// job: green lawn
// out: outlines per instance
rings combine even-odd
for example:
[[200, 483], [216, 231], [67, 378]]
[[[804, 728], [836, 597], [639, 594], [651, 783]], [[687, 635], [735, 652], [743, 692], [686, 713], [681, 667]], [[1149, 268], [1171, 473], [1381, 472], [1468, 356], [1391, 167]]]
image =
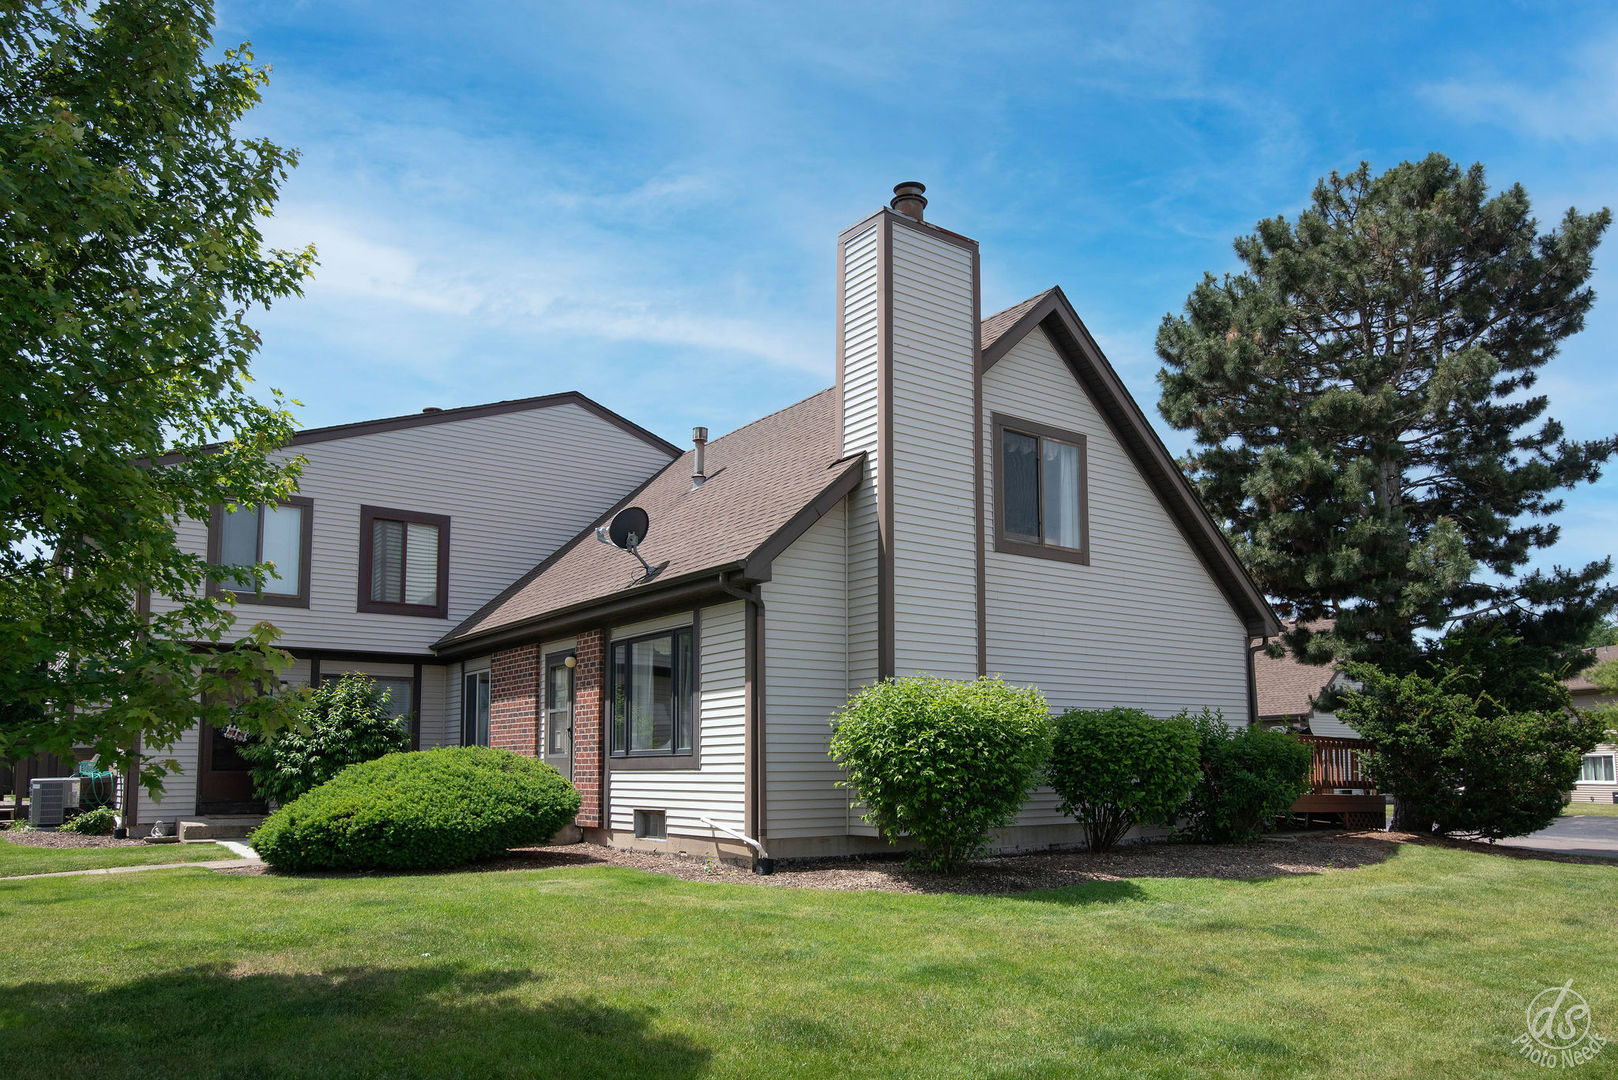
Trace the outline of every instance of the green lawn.
[[34, 847], [11, 842], [0, 832], [0, 877], [121, 866], [229, 859], [238, 857], [228, 849], [214, 843], [157, 845], [148, 847], [63, 849]]
[[1562, 812], [1565, 816], [1604, 816], [1618, 817], [1618, 804], [1604, 803], [1575, 802], [1567, 805]]
[[[0, 923], [7, 942], [0, 968], [0, 1062], [48, 1062], [58, 1075], [138, 1077], [1127, 1077], [1214, 1076], [1520, 1077], [1535, 1072], [1511, 1048], [1533, 994], [1569, 980], [1588, 997], [1597, 1031], [1618, 1035], [1618, 869], [1408, 846], [1384, 863], [1356, 871], [1254, 882], [1144, 878], [1011, 898], [842, 893], [695, 882], [607, 867], [389, 877], [308, 879], [218, 875], [201, 870], [0, 883]], [[1611, 1075], [1605, 1051], [1587, 1075]]]

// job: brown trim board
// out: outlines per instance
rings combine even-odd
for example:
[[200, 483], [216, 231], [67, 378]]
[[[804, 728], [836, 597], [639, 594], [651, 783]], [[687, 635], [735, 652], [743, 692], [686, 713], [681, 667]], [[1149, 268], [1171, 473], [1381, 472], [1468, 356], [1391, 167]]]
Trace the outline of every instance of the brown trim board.
[[[577, 391], [566, 392], [423, 412], [307, 429], [296, 432], [285, 445], [290, 447], [502, 414], [542, 409], [572, 404], [581, 408], [672, 457], [679, 457], [683, 451], [673, 444]], [[155, 464], [169, 464], [182, 459], [184, 454], [164, 454], [155, 460]], [[222, 444], [213, 443], [201, 446], [191, 452], [206, 453], [216, 452]]]
[[[1051, 545], [1007, 533], [1004, 526], [1005, 497], [997, 499], [993, 524], [994, 546], [997, 552], [1084, 565], [1090, 565], [1090, 505], [1088, 483], [1088, 449], [1086, 436], [1081, 433], [995, 412], [991, 416], [991, 452], [997, 493], [1003, 490], [1003, 472], [1002, 449], [1004, 432], [1008, 430], [1077, 446], [1079, 458], [1080, 544], [1077, 549]], [[1043, 522], [1043, 483], [1038, 491]]]
[[878, 453], [879, 457], [877, 531], [878, 536], [877, 680], [894, 677], [895, 672], [895, 604], [893, 402], [893, 265], [892, 232], [895, 214], [884, 211], [878, 235]]
[[1242, 618], [1249, 636], [1272, 636], [1280, 632], [1279, 621], [1190, 484], [1105, 357], [1059, 287], [1053, 289], [982, 353], [979, 366], [985, 373], [1036, 326], [1045, 330], [1075, 377], [1088, 394], [1201, 561]]

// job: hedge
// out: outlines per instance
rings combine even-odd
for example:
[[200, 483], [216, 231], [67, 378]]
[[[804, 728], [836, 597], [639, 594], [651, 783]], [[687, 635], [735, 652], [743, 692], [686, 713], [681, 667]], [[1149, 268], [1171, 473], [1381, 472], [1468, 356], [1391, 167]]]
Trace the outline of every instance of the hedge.
[[392, 754], [352, 766], [273, 813], [252, 836], [253, 847], [274, 868], [292, 870], [436, 869], [497, 856], [510, 848], [546, 842], [575, 817], [581, 798], [568, 780], [547, 764], [503, 750], [480, 747], [461, 747]]

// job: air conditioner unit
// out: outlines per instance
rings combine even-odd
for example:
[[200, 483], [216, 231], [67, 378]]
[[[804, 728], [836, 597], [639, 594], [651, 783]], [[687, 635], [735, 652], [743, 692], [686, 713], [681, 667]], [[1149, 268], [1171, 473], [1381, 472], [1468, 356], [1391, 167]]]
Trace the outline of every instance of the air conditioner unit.
[[56, 778], [34, 778], [30, 784], [30, 825], [35, 828], [52, 828], [63, 824], [65, 809], [78, 806], [80, 777], [61, 777]]

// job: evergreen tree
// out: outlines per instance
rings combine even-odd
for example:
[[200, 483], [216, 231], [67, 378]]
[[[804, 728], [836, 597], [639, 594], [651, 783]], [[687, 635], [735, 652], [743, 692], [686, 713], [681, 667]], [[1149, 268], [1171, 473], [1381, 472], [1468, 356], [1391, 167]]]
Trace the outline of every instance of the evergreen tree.
[[[1373, 177], [1368, 166], [1321, 181], [1294, 223], [1277, 216], [1234, 244], [1245, 271], [1219, 279], [1207, 274], [1189, 297], [1183, 317], [1165, 316], [1158, 335], [1162, 416], [1196, 438], [1187, 469], [1260, 585], [1295, 626], [1285, 640], [1304, 659], [1360, 658], [1403, 670], [1416, 662], [1419, 631], [1442, 628], [1458, 615], [1483, 609], [1524, 640], [1575, 650], [1618, 602], [1607, 559], [1579, 569], [1520, 575], [1532, 554], [1557, 540], [1558, 491], [1597, 478], [1618, 440], [1569, 441], [1532, 387], [1562, 341], [1579, 330], [1592, 303], [1592, 255], [1612, 215], [1568, 210], [1559, 227], [1541, 234], [1520, 185], [1489, 194], [1481, 164], [1465, 170], [1435, 153]], [[1307, 625], [1329, 617], [1332, 629], [1312, 633]]]

